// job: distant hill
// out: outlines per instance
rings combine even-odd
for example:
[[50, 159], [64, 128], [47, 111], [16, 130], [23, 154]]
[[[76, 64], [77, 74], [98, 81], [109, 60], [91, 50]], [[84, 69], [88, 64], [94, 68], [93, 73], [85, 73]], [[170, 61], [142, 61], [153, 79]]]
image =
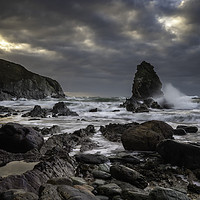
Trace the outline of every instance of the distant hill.
[[60, 85], [56, 80], [33, 73], [29, 71], [24, 67], [18, 64], [13, 63], [2, 59], [0, 59], [0, 100], [8, 100], [14, 98], [40, 99], [42, 99], [48, 96], [60, 98], [65, 96], [63, 91]]

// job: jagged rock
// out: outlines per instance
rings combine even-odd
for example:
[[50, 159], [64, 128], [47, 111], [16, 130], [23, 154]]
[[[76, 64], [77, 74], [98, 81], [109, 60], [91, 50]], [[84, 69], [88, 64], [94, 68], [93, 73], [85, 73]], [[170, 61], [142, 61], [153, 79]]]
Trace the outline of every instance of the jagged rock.
[[106, 157], [102, 155], [96, 154], [79, 154], [75, 155], [75, 157], [78, 163], [79, 162], [89, 164], [101, 164], [109, 161], [110, 160]]
[[134, 170], [125, 166], [121, 165], [113, 165], [115, 166], [111, 166], [110, 171], [111, 175], [118, 180], [120, 180], [131, 184], [137, 187], [142, 189], [146, 188], [148, 184], [145, 179], [141, 174]]
[[100, 131], [101, 131], [103, 136], [109, 140], [113, 142], [121, 142], [121, 136], [124, 131], [133, 126], [135, 126], [139, 124], [135, 122], [131, 123], [125, 124], [114, 124], [110, 123], [109, 125], [103, 126], [100, 127]]
[[30, 192], [27, 192], [22, 189], [11, 189], [6, 191], [1, 193], [0, 195], [0, 199], [3, 200], [38, 200], [39, 197], [35, 194]]
[[187, 134], [188, 133], [196, 133], [198, 131], [198, 127], [194, 126], [186, 126], [180, 125], [176, 127], [178, 128], [176, 129], [180, 129], [180, 128], [185, 130]]
[[182, 193], [182, 192], [167, 188], [157, 187], [155, 188], [151, 191], [149, 197], [150, 195], [150, 200], [190, 200], [190, 199], [186, 194]]
[[47, 180], [58, 177], [69, 177], [74, 175], [74, 168], [70, 162], [72, 162], [70, 157], [69, 156], [68, 157], [66, 151], [65, 154], [65, 158], [63, 159], [58, 156], [54, 153], [50, 157], [48, 156], [42, 161], [34, 167], [34, 169], [24, 173], [25, 174], [19, 175], [14, 175], [6, 177], [1, 179], [0, 184], [0, 191], [3, 192], [5, 191], [13, 188], [18, 189], [23, 189], [28, 192], [32, 192], [36, 194], [38, 194], [39, 190], [39, 187], [43, 184], [47, 182]]
[[137, 71], [134, 78], [132, 89], [132, 95], [130, 99], [127, 99], [123, 106], [126, 107], [127, 111], [138, 112], [148, 112], [148, 108], [161, 108], [159, 104], [152, 99], [152, 97], [164, 96], [162, 90], [161, 92], [162, 84], [158, 76], [154, 70], [154, 68], [151, 64], [144, 61], [139, 65], [137, 67]]
[[134, 127], [134, 126], [124, 131], [124, 132], [121, 139], [123, 145], [126, 150], [130, 150], [147, 151], [155, 151], [156, 149], [157, 144], [161, 141], [165, 139], [172, 138], [173, 132], [173, 128], [169, 125], [164, 122], [160, 121], [158, 121], [152, 120], [154, 121], [149, 121], [141, 124]]
[[53, 134], [61, 132], [61, 130], [59, 126], [57, 125], [53, 125], [52, 127], [48, 128], [43, 128], [41, 131], [42, 135], [53, 135]]
[[55, 97], [63, 97], [65, 96], [63, 92], [61, 87], [58, 82], [50, 78], [38, 75], [29, 71], [22, 66], [5, 60], [0, 59], [0, 100], [9, 100], [13, 98], [19, 98], [36, 99], [40, 99], [44, 98], [48, 96]]
[[137, 71], [134, 78], [134, 81], [132, 89], [132, 97], [136, 98], [137, 99], [145, 99], [151, 97], [158, 96], [162, 96], [163, 94], [162, 90], [161, 92], [162, 84], [158, 76], [154, 70], [154, 68], [151, 64], [144, 61], [139, 65], [137, 67]]
[[37, 105], [35, 105], [33, 109], [34, 110], [29, 111], [31, 112], [26, 113], [23, 115], [21, 116], [24, 117], [29, 117], [27, 116], [34, 117], [38, 117], [45, 118], [47, 114], [47, 110], [46, 109], [42, 109], [41, 106]]
[[196, 169], [200, 168], [200, 147], [195, 145], [183, 143], [172, 140], [166, 140], [162, 141], [158, 144], [157, 149], [158, 152], [162, 157], [165, 161], [173, 165], [181, 166], [185, 166], [187, 168], [192, 169]]
[[79, 115], [75, 112], [70, 111], [70, 109], [68, 108], [66, 103], [62, 102], [59, 102], [55, 104], [52, 111], [54, 117], [55, 116], [77, 116]]
[[47, 140], [42, 147], [40, 151], [43, 154], [47, 151], [55, 147], [63, 148], [69, 152], [77, 145], [81, 145], [81, 148], [82, 150], [94, 147], [96, 146], [88, 141], [89, 137], [93, 136], [95, 131], [94, 126], [92, 125], [88, 125], [85, 129], [81, 129], [74, 132], [75, 133], [69, 134], [67, 133], [58, 135], [54, 135]]
[[44, 140], [41, 134], [32, 128], [28, 127], [23, 127], [22, 125], [15, 123], [7, 123], [0, 128], [0, 149], [2, 149], [9, 152], [18, 153], [24, 153], [32, 149], [37, 148], [35, 149], [40, 149], [44, 142]]

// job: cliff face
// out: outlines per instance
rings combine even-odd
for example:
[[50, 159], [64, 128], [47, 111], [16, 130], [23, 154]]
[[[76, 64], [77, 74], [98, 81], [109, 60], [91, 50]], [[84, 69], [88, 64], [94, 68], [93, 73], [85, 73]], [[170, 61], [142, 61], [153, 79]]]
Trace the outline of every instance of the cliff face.
[[139, 99], [145, 99], [151, 97], [160, 96], [164, 95], [163, 94], [162, 90], [161, 92], [162, 84], [158, 76], [154, 70], [154, 68], [151, 64], [144, 61], [139, 65], [137, 67], [137, 71], [135, 74], [134, 81], [132, 89], [132, 98]]
[[17, 64], [0, 59], [0, 100], [8, 100], [14, 98], [40, 99], [44, 98], [48, 96], [60, 98], [65, 96], [61, 87], [59, 83], [56, 81], [50, 78], [38, 75], [29, 71], [22, 66]]

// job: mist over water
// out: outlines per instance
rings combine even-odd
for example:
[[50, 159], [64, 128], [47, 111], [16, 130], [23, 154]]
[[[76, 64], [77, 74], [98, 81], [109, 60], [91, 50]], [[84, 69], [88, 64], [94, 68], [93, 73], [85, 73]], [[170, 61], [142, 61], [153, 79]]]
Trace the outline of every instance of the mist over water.
[[164, 98], [162, 98], [158, 99], [158, 102], [162, 102], [164, 99], [168, 104], [172, 104], [174, 109], [193, 109], [197, 108], [198, 104], [194, 102], [192, 102], [192, 100], [191, 96], [188, 96], [183, 93], [172, 85], [171, 83], [167, 83], [164, 87], [163, 91], [164, 93]]

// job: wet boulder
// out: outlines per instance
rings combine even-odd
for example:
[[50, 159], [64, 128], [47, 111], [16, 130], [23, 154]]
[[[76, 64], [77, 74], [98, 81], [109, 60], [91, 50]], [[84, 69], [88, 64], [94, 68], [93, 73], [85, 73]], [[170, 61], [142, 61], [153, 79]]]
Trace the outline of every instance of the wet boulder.
[[34, 110], [29, 111], [31, 112], [26, 113], [23, 115], [21, 116], [24, 117], [29, 117], [27, 116], [34, 117], [38, 117], [45, 118], [47, 114], [47, 110], [46, 109], [42, 109], [41, 106], [37, 105], [35, 105], [33, 109]]
[[89, 164], [101, 164], [109, 161], [109, 159], [103, 155], [95, 154], [77, 154], [75, 157], [78, 163], [79, 162]]
[[129, 183], [137, 187], [142, 189], [146, 188], [148, 184], [145, 179], [143, 175], [142, 175], [138, 172], [134, 170], [123, 165], [113, 165], [112, 167], [111, 165], [110, 172], [111, 174], [115, 179]]
[[27, 192], [22, 189], [11, 189], [6, 191], [1, 193], [0, 195], [0, 199], [3, 200], [38, 200], [39, 197], [35, 194], [30, 192]]
[[0, 149], [2, 149], [9, 152], [18, 153], [24, 153], [32, 149], [37, 148], [35, 149], [40, 149], [44, 142], [44, 140], [41, 134], [32, 128], [28, 127], [25, 127], [19, 124], [15, 123], [7, 123], [0, 128]]
[[155, 151], [158, 143], [166, 138], [172, 138], [173, 132], [173, 128], [169, 125], [164, 122], [160, 121], [149, 121], [136, 126], [134, 126], [124, 131], [121, 138], [122, 142], [123, 145], [126, 150], [148, 151]]
[[68, 199], [75, 200], [98, 200], [91, 192], [85, 189], [79, 187], [77, 188], [71, 186], [65, 185], [54, 185], [46, 184], [40, 188], [40, 200], [70, 200]]
[[162, 157], [165, 161], [173, 165], [182, 166], [183, 166], [190, 169], [196, 169], [200, 168], [200, 146], [192, 144], [178, 142], [173, 140], [165, 140], [163, 141], [162, 141], [158, 144], [157, 149], [158, 152]]
[[176, 127], [178, 128], [176, 129], [183, 129], [187, 132], [185, 133], [196, 133], [198, 131], [198, 127], [194, 126], [186, 126], [180, 125]]
[[79, 115], [75, 112], [69, 110], [71, 109], [68, 108], [66, 103], [63, 102], [60, 102], [56, 103], [53, 107], [52, 114], [54, 117], [57, 116], [77, 116]]
[[61, 132], [61, 130], [59, 126], [57, 125], [53, 125], [52, 127], [48, 128], [43, 128], [41, 131], [42, 135], [53, 135], [53, 134]]
[[174, 135], [180, 135], [178, 136], [185, 135], [188, 133], [182, 128], [176, 128], [178, 129], [174, 129]]

